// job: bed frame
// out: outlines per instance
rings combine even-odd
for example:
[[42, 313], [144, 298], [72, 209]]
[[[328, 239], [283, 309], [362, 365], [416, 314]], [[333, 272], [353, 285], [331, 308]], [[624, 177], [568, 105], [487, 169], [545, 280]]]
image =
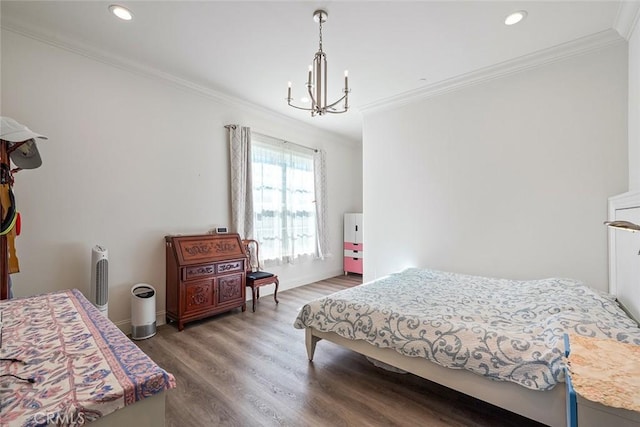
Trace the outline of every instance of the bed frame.
[[163, 391], [120, 409], [96, 420], [90, 423], [90, 427], [110, 427], [114, 426], [125, 427], [160, 427], [165, 425], [165, 404], [167, 391]]
[[447, 368], [422, 358], [404, 356], [392, 349], [386, 348], [380, 348], [361, 340], [348, 340], [334, 333], [321, 332], [310, 328], [305, 328], [308, 359], [312, 362], [317, 342], [324, 339], [364, 355], [476, 398], [551, 426], [566, 426], [565, 386], [557, 386], [549, 391], [539, 391], [528, 389], [515, 383], [490, 380], [480, 375], [464, 370]]
[[[309, 360], [313, 360], [316, 345], [319, 340], [327, 340], [356, 352], [489, 403], [526, 417], [551, 426], [567, 426], [566, 395], [566, 386], [559, 385], [548, 391], [538, 391], [526, 388], [515, 383], [491, 380], [466, 370], [447, 368], [422, 358], [406, 357], [392, 349], [379, 348], [362, 340], [348, 340], [334, 333], [321, 332], [310, 328], [306, 328], [306, 347]], [[609, 292], [620, 298], [622, 307], [637, 321], [640, 313], [640, 291], [637, 291], [638, 270], [628, 266], [627, 263], [637, 263], [636, 255], [640, 246], [640, 233], [636, 234], [638, 242], [634, 242], [634, 256], [629, 256], [629, 247], [621, 244], [622, 239], [615, 240], [615, 233], [626, 233], [622, 231], [610, 230], [609, 235], [609, 257], [610, 275]], [[640, 213], [640, 192], [631, 192], [609, 198], [609, 220], [626, 219], [632, 212], [634, 217]], [[615, 274], [619, 270], [627, 271], [632, 269], [634, 277], [629, 277], [629, 274]]]

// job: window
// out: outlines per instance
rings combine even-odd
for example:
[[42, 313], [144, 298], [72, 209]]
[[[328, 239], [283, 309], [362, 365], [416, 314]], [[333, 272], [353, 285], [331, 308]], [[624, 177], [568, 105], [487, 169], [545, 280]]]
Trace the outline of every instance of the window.
[[254, 238], [260, 242], [260, 257], [267, 264], [282, 262], [290, 262], [307, 256], [312, 257], [317, 255], [317, 234], [314, 175], [314, 162], [313, 151], [297, 148], [293, 145], [280, 142], [273, 142], [270, 138], [253, 133], [252, 138], [251, 156], [252, 166], [251, 173], [252, 177]]

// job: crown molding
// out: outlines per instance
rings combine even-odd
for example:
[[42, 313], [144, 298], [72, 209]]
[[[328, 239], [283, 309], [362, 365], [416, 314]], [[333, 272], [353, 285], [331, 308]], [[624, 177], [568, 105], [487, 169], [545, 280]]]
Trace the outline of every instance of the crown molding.
[[640, 0], [633, 0], [631, 1], [621, 1], [619, 5], [618, 12], [613, 27], [620, 35], [622, 37], [628, 41], [636, 28], [638, 27], [638, 22], [640, 19]]
[[563, 60], [573, 56], [584, 54], [623, 42], [625, 41], [616, 30], [610, 29], [597, 33], [516, 58], [428, 85], [415, 90], [409, 91], [362, 106], [358, 109], [364, 114], [394, 108], [416, 101], [429, 98], [449, 92], [459, 90], [469, 86], [478, 84]]
[[43, 43], [134, 74], [161, 81], [166, 84], [183, 89], [223, 104], [233, 107], [252, 111], [278, 120], [301, 131], [307, 131], [322, 132], [329, 141], [340, 144], [346, 142], [356, 148], [361, 147], [361, 142], [357, 140], [335, 132], [317, 127], [249, 101], [230, 95], [146, 65], [105, 51], [81, 42], [77, 40], [31, 28], [19, 21], [3, 17], [0, 28]]

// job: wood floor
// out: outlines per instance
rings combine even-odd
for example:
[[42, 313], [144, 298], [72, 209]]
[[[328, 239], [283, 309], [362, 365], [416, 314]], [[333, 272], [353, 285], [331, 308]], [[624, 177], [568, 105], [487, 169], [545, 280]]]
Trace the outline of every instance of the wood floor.
[[256, 312], [237, 310], [187, 325], [182, 333], [173, 325], [159, 326], [157, 335], [150, 339], [136, 342], [140, 348], [165, 369], [175, 375], [178, 388], [168, 391], [166, 411], [167, 426], [430, 426], [539, 426], [537, 423], [455, 392], [410, 374], [398, 374], [376, 368], [362, 356], [325, 341], [318, 342], [313, 364], [308, 361], [304, 344], [304, 331], [292, 327], [299, 308], [309, 300], [362, 283], [359, 276], [342, 276], [278, 293], [280, 303], [276, 305], [271, 294], [260, 298]]

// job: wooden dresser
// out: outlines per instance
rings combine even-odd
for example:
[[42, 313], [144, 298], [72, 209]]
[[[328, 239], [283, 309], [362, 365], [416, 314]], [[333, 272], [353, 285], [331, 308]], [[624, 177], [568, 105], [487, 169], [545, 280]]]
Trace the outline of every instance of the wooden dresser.
[[165, 236], [166, 248], [166, 301], [167, 321], [178, 321], [178, 330], [183, 331], [184, 323], [241, 307], [242, 311], [246, 310], [245, 286], [246, 280], [246, 256], [238, 234], [224, 234], [216, 235], [208, 234], [206, 235], [174, 236]]

